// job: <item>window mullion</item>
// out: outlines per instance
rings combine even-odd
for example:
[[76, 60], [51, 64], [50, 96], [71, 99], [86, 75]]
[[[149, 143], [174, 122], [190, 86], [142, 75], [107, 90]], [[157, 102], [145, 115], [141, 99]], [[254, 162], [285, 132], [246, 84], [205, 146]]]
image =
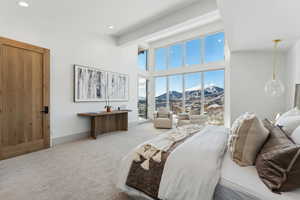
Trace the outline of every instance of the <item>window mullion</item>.
[[204, 110], [205, 98], [205, 88], [204, 81], [205, 77], [204, 72], [201, 72], [201, 89], [202, 87], [201, 94], [201, 114], [204, 114]]
[[166, 78], [167, 84], [166, 82], [167, 86], [166, 85], [167, 89], [166, 87], [167, 91], [167, 98], [166, 96], [167, 105], [166, 106], [168, 110], [170, 110], [169, 97], [170, 92], [169, 89], [169, 76], [166, 76]]
[[186, 52], [187, 54], [186, 48], [186, 44], [187, 44], [185, 41], [183, 44], [182, 42], [183, 48], [183, 53], [182, 66], [185, 67], [186, 67]]
[[185, 74], [182, 74], [182, 89], [183, 95], [182, 93], [182, 98], [183, 112], [185, 112], [185, 101], [186, 97], [185, 90]]

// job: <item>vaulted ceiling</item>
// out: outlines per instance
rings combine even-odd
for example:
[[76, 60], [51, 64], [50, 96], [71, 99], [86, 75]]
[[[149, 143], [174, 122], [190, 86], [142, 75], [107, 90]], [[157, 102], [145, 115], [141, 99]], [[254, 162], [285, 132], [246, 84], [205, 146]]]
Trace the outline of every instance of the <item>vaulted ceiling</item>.
[[266, 49], [270, 49], [272, 46], [272, 40], [280, 38], [283, 39], [282, 46], [284, 48], [288, 47], [296, 40], [300, 38], [300, 1], [294, 0], [219, 0], [217, 1], [224, 24], [227, 39], [231, 50], [233, 51]]
[[[200, 16], [209, 11], [217, 10], [217, 8], [215, 0], [124, 0], [23, 0], [29, 3], [29, 8], [23, 8], [17, 5], [18, 0], [0, 0], [0, 28], [2, 24], [14, 28], [19, 27], [30, 29], [39, 28], [50, 32], [61, 29], [66, 30], [71, 33], [78, 32], [84, 32], [102, 35], [110, 35], [121, 41], [135, 40], [144, 35], [150, 34], [168, 28], [172, 26]], [[108, 26], [114, 26], [114, 29], [109, 29]]]
[[[130, 29], [143, 25], [175, 11], [186, 7], [196, 2], [198, 0], [113, 0], [24, 0], [31, 5], [27, 8], [22, 8], [17, 5], [18, 0], [0, 0], [0, 23], [11, 22], [21, 22], [23, 23], [43, 25], [47, 28], [54, 28], [67, 27], [74, 31], [84, 31], [93, 32], [101, 34], [110, 34], [121, 35], [122, 33], [130, 31]], [[112, 25], [115, 27], [112, 31], [107, 27]]]

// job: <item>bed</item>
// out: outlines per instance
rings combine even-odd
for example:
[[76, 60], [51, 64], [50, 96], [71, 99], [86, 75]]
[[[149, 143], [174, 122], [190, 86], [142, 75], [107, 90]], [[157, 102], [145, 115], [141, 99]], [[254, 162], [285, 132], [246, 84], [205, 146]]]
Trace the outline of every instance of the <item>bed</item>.
[[[168, 166], [164, 173], [165, 176], [160, 187], [160, 194], [159, 198], [153, 198], [138, 190], [126, 185], [126, 180], [129, 173], [132, 161], [132, 152], [127, 155], [123, 160], [120, 166], [119, 177], [117, 187], [125, 192], [135, 199], [144, 199], [148, 200], [159, 199], [170, 199], [174, 200], [178, 199], [199, 200], [207, 199], [222, 200], [296, 200], [300, 199], [300, 189], [291, 192], [283, 193], [281, 195], [270, 192], [260, 179], [254, 166], [248, 167], [241, 167], [232, 161], [228, 152], [223, 149], [225, 137], [217, 142], [211, 136], [213, 132], [217, 136], [224, 136], [228, 134], [228, 130], [222, 127], [207, 126], [197, 134], [187, 140], [180, 148], [182, 153], [193, 152], [188, 156], [178, 160], [187, 164], [181, 165], [176, 161], [170, 161], [170, 166], [174, 166], [171, 171]], [[210, 144], [206, 147], [211, 149], [205, 153], [202, 149], [195, 149], [196, 146], [204, 145], [208, 143]], [[195, 153], [200, 158], [205, 156], [205, 162], [200, 162], [196, 161], [190, 162], [190, 160], [194, 160]], [[171, 158], [180, 156], [180, 151], [176, 151], [172, 154], [179, 154]], [[162, 135], [157, 138], [158, 140], [165, 136]], [[195, 193], [195, 190], [197, 194], [191, 195], [186, 193]], [[216, 163], [215, 169], [211, 164]], [[182, 151], [185, 149], [190, 149], [186, 152]], [[203, 140], [201, 145], [198, 140]], [[221, 146], [215, 149], [214, 146]], [[216, 159], [211, 159], [211, 157], [216, 157]], [[189, 172], [183, 172], [183, 176], [181, 171], [187, 171]], [[178, 183], [177, 179], [180, 179], [180, 183]], [[181, 168], [180, 172], [177, 168]], [[209, 143], [210, 140], [214, 142]], [[174, 187], [168, 185], [175, 185]], [[191, 166], [189, 169], [189, 163]], [[186, 170], [182, 169], [186, 167]], [[172, 175], [172, 170], [174, 171]], [[219, 161], [220, 165], [218, 166]]]
[[228, 152], [224, 156], [221, 172], [221, 177], [219, 182], [216, 188], [214, 196], [214, 200], [296, 200], [300, 199], [300, 189], [290, 192], [282, 193], [281, 195], [273, 193], [267, 188], [259, 178], [256, 170], [254, 166], [248, 167], [241, 167], [232, 161]]

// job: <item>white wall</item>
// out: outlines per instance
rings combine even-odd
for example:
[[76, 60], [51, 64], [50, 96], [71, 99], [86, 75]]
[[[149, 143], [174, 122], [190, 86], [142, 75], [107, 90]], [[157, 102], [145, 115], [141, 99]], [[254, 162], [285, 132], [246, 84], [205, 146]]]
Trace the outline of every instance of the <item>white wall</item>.
[[[264, 91], [264, 87], [266, 82], [272, 78], [272, 65], [273, 57], [272, 52], [254, 51], [245, 51], [241, 52], [235, 52], [231, 53], [231, 57], [230, 66], [231, 70], [230, 79], [230, 87], [231, 113], [231, 120], [234, 121], [241, 113], [246, 112], [253, 112], [257, 114], [260, 118], [267, 118], [272, 119], [276, 113], [285, 111], [286, 95], [276, 98], [272, 98], [266, 95]], [[284, 55], [280, 55], [280, 70], [278, 76], [285, 83]]]
[[297, 41], [286, 53], [286, 62], [285, 66], [286, 70], [286, 85], [287, 83], [286, 108], [287, 110], [292, 108], [293, 106], [294, 108], [295, 85], [296, 84], [300, 84], [300, 65], [299, 67], [300, 61], [300, 55], [299, 57], [300, 51], [300, 41]]
[[43, 28], [36, 25], [31, 27], [19, 24], [16, 22], [12, 23], [2, 24], [0, 31], [0, 36], [29, 43], [51, 49], [51, 100], [50, 104], [51, 108], [51, 137], [55, 138], [80, 133], [87, 132], [90, 128], [90, 122], [88, 119], [79, 117], [75, 114], [82, 112], [101, 111], [104, 107], [104, 102], [88, 103], [73, 103], [73, 64], [87, 65], [101, 68], [101, 69], [129, 74], [130, 83], [129, 90], [129, 102], [116, 102], [112, 105], [128, 105], [129, 109], [135, 110], [129, 114], [129, 121], [133, 122], [137, 121], [137, 73], [138, 69], [137, 64], [137, 46], [133, 45], [128, 47], [117, 47], [114, 40], [110, 37], [94, 34], [85, 34], [78, 32], [69, 32], [68, 28], [56, 30], [43, 30]]

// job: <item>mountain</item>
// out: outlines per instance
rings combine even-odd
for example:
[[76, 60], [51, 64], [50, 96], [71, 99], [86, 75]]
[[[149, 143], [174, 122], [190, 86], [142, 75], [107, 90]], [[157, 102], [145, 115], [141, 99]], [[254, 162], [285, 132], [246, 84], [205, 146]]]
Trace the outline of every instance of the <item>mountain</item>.
[[[212, 97], [217, 96], [224, 93], [224, 89], [217, 86], [209, 86], [205, 88], [204, 93], [205, 97]], [[200, 96], [201, 91], [199, 87], [195, 87], [194, 90], [189, 89], [187, 90], [186, 91], [186, 95], [191, 96]], [[170, 91], [170, 97], [171, 95], [173, 99], [178, 99], [182, 98], [182, 93], [177, 91]], [[166, 100], [167, 94], [165, 93], [157, 97], [156, 98], [156, 99], [161, 101]]]
[[224, 89], [217, 86], [209, 86], [205, 88], [204, 92], [205, 96], [213, 96], [221, 94], [219, 93], [224, 93]]

